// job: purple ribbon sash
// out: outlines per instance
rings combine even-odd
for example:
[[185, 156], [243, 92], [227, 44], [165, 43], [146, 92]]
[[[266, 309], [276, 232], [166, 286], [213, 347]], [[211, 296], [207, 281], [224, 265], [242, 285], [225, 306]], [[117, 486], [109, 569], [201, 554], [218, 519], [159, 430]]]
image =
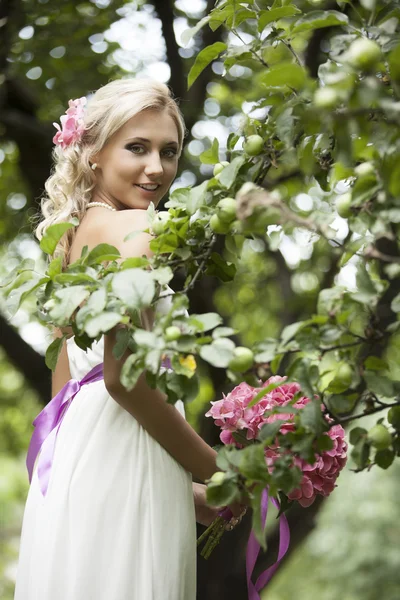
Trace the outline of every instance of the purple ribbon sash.
[[[286, 517], [283, 513], [280, 517], [279, 529], [280, 527], [280, 536], [278, 556], [277, 561], [260, 575], [254, 585], [251, 579], [260, 549], [260, 545], [252, 530], [250, 533], [246, 554], [246, 568], [248, 595], [249, 600], [260, 600], [260, 596], [259, 592], [264, 589], [278, 568], [289, 547], [290, 539], [290, 532], [288, 522]], [[265, 488], [262, 493], [261, 504], [261, 519], [263, 528], [265, 528], [268, 510], [269, 497], [268, 492], [268, 488]], [[218, 513], [227, 520], [231, 520], [232, 515], [231, 511], [228, 507]], [[279, 503], [275, 498], [271, 498], [272, 503], [279, 509]]]
[[103, 379], [103, 362], [93, 368], [80, 382], [73, 379], [69, 380], [56, 396], [51, 400], [33, 421], [35, 427], [28, 450], [26, 462], [29, 476], [29, 482], [32, 482], [33, 468], [38, 454], [40, 453], [37, 470], [39, 482], [39, 486], [43, 496], [45, 496], [48, 488], [56, 440], [61, 423], [73, 399], [83, 385], [98, 381]]
[[[35, 427], [28, 450], [26, 462], [29, 476], [29, 482], [31, 483], [35, 461], [40, 451], [37, 472], [38, 472], [39, 486], [43, 496], [47, 493], [57, 436], [61, 423], [73, 399], [83, 385], [98, 381], [103, 379], [103, 363], [100, 363], [84, 376], [82, 380], [78, 381], [73, 379], [69, 380], [56, 396], [52, 399], [33, 421]], [[163, 357], [161, 366], [171, 371], [171, 363], [169, 357]]]

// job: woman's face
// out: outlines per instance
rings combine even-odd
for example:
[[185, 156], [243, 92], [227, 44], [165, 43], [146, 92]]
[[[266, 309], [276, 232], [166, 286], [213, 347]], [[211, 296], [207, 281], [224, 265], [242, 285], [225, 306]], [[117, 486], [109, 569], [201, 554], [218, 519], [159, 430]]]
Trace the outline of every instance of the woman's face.
[[[147, 209], [151, 201], [156, 206], [167, 192], [177, 173], [179, 144], [177, 126], [166, 110], [160, 111], [148, 109], [130, 119], [113, 135], [100, 152], [92, 161], [98, 163], [95, 171], [96, 179], [96, 185], [92, 196], [93, 201], [106, 201], [119, 209], [129, 208], [134, 209]], [[144, 189], [141, 185], [153, 189]]]

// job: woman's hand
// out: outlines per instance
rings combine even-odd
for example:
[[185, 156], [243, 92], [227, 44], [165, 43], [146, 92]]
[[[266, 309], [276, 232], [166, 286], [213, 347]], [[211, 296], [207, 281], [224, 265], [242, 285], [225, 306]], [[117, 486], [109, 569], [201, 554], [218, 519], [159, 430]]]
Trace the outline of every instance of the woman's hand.
[[196, 520], [199, 523], [207, 527], [211, 524], [218, 515], [218, 513], [223, 507], [208, 506], [206, 499], [206, 492], [207, 486], [203, 484], [197, 483], [193, 483], [193, 492], [195, 508]]
[[[217, 507], [208, 505], [206, 499], [206, 494], [207, 486], [199, 483], [193, 483], [193, 491], [195, 508], [196, 520], [199, 523], [207, 527], [219, 516], [218, 513], [225, 507], [223, 506]], [[227, 523], [226, 529], [230, 530], [240, 522], [247, 509], [246, 507], [238, 503], [234, 503], [229, 506], [234, 516], [234, 519]]]

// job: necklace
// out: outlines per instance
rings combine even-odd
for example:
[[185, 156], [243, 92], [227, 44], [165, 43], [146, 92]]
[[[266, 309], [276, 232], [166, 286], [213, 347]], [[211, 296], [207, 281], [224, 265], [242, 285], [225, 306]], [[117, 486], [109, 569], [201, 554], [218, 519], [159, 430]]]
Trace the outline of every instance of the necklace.
[[117, 212], [117, 209], [111, 206], [106, 203], [97, 201], [95, 201], [87, 204], [86, 208], [94, 207], [97, 206], [101, 206], [113, 211]]

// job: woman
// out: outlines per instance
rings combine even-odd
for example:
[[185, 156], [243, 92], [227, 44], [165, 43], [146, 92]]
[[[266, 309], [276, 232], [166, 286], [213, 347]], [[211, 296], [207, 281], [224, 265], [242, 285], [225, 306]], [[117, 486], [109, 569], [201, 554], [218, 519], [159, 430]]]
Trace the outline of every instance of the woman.
[[[120, 370], [130, 351], [118, 362], [112, 354], [116, 333], [114, 328], [86, 353], [69, 337], [61, 352], [52, 382], [53, 397], [71, 378], [80, 380], [94, 367], [104, 361], [104, 379], [83, 385], [66, 412], [58, 433], [47, 492], [42, 494], [36, 468], [26, 503], [22, 530], [15, 600], [194, 600], [196, 593], [196, 538], [195, 519], [209, 525], [218, 510], [205, 504], [205, 485], [192, 483], [192, 475], [203, 482], [216, 471], [216, 452], [201, 439], [185, 420], [183, 403], [167, 404], [161, 391], [148, 387], [144, 372], [130, 393], [120, 384]], [[107, 243], [118, 248], [122, 257], [151, 255], [146, 210], [151, 201], [156, 206], [167, 192], [176, 174], [185, 131], [181, 114], [167, 87], [155, 81], [126, 79], [109, 83], [94, 94], [86, 108], [84, 99], [72, 101], [55, 138], [55, 170], [45, 185], [47, 194], [42, 201], [43, 220], [35, 233], [40, 240], [49, 225], [78, 217], [80, 224], [72, 234], [66, 233], [55, 254], [62, 255], [64, 267], [80, 257], [82, 248]], [[151, 328], [152, 311], [143, 313], [144, 322]], [[128, 234], [139, 229], [142, 233], [130, 240], [123, 241]], [[238, 517], [242, 507], [235, 503], [230, 509]], [[165, 310], [168, 306], [167, 299], [160, 301], [157, 310]]]

